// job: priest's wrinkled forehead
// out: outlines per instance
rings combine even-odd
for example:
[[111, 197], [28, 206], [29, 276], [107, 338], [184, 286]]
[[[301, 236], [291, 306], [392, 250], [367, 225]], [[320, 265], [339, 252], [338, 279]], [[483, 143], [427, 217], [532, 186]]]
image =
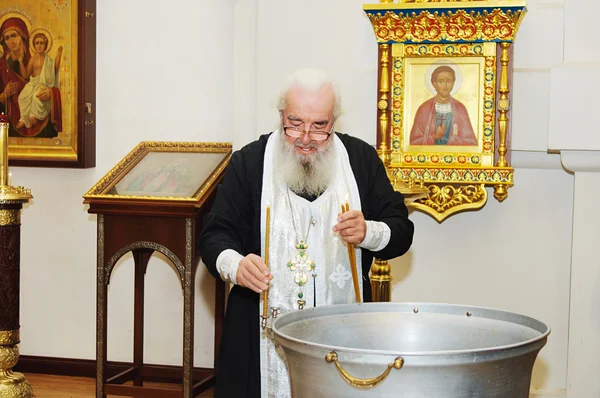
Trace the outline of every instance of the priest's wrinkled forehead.
[[334, 90], [330, 84], [324, 83], [319, 88], [308, 87], [298, 84], [291, 85], [287, 91], [286, 96], [286, 111], [290, 114], [296, 116], [300, 116], [300, 114], [328, 116], [333, 115], [335, 102]]

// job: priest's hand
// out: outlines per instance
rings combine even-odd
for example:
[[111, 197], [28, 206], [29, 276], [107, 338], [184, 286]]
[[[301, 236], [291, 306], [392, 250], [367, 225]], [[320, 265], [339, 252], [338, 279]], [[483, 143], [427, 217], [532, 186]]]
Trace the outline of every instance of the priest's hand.
[[236, 283], [241, 286], [248, 288], [258, 293], [268, 289], [268, 282], [272, 279], [272, 275], [269, 271], [262, 258], [254, 254], [249, 254], [240, 261], [236, 275]]
[[353, 244], [358, 244], [362, 243], [366, 235], [366, 224], [363, 213], [358, 210], [351, 210], [344, 213], [339, 213], [337, 219], [338, 223], [333, 227], [333, 232], [338, 232], [345, 242]]

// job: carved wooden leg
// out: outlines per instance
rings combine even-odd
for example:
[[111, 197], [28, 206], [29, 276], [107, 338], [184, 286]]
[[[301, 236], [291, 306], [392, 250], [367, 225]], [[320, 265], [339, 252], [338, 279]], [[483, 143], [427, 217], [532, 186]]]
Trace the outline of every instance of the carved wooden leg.
[[97, 296], [96, 345], [96, 398], [106, 398], [105, 389], [105, 385], [107, 378], [105, 373], [107, 357], [107, 284], [105, 272], [104, 253], [104, 215], [98, 215], [97, 224]]
[[192, 262], [193, 257], [192, 242], [192, 220], [188, 218], [186, 221], [186, 254], [184, 275], [183, 282], [184, 300], [183, 319], [183, 398], [193, 398], [193, 373], [194, 327], [194, 291], [195, 267]]
[[145, 287], [144, 278], [147, 268], [149, 260], [153, 252], [151, 249], [136, 249], [132, 251], [134, 259], [135, 269], [134, 294], [134, 353], [133, 358], [134, 366], [136, 370], [133, 382], [134, 386], [143, 386], [142, 370], [143, 366], [144, 338], [144, 293]]

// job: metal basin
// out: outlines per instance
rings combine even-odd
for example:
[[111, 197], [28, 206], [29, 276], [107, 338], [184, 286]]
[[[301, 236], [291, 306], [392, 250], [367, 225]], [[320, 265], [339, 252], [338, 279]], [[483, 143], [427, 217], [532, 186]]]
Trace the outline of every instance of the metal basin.
[[292, 396], [296, 398], [309, 397], [388, 397], [434, 398], [483, 397], [528, 398], [532, 369], [538, 352], [545, 344], [550, 331], [547, 325], [535, 319], [514, 313], [486, 308], [446, 304], [418, 303], [365, 303], [317, 307], [282, 315], [275, 320], [272, 329], [277, 343], [283, 347], [290, 371]]

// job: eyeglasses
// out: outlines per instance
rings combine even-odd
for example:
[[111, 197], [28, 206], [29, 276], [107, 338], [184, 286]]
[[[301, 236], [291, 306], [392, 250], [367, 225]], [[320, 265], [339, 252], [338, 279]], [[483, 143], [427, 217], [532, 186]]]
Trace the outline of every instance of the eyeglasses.
[[284, 133], [290, 137], [295, 138], [300, 138], [306, 133], [308, 134], [311, 140], [318, 141], [323, 141], [327, 140], [333, 131], [333, 125], [331, 131], [319, 130], [312, 130], [312, 129], [307, 132], [304, 128], [304, 124], [297, 126], [289, 126], [283, 125]]

